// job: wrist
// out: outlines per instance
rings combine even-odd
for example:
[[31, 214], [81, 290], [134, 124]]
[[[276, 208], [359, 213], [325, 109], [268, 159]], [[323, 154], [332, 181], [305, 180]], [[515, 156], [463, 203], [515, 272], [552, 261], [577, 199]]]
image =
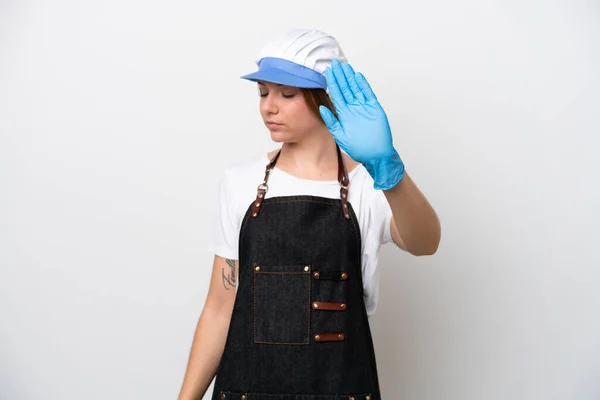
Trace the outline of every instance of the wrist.
[[370, 160], [367, 162], [363, 163], [365, 167], [373, 179], [374, 181], [374, 189], [379, 190], [388, 190], [394, 187], [403, 178], [405, 169], [404, 164], [396, 150], [394, 149], [390, 155]]

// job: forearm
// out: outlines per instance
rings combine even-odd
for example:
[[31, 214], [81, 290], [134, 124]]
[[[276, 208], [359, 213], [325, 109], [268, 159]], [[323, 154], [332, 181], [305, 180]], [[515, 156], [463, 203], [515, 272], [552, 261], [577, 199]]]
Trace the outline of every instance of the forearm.
[[436, 213], [426, 198], [416, 185], [409, 175], [405, 172], [403, 177], [398, 184], [388, 190], [383, 191], [391, 208], [395, 223], [401, 238], [408, 252], [415, 255], [430, 255], [436, 253], [441, 237], [441, 229], [440, 222]]
[[221, 358], [223, 353], [230, 321], [231, 315], [217, 308], [205, 307], [199, 319], [193, 341], [186, 371], [182, 387], [179, 395], [178, 400], [200, 400], [204, 395], [216, 373]]

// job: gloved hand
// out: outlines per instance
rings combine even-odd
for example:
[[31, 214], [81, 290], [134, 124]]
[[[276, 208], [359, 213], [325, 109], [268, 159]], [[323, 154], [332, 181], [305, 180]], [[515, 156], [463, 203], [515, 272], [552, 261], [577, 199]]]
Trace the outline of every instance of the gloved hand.
[[360, 73], [355, 73], [351, 66], [346, 62], [342, 63], [334, 59], [331, 66], [327, 68], [325, 75], [330, 96], [336, 109], [338, 118], [325, 106], [320, 106], [320, 113], [327, 127], [340, 147], [353, 159], [363, 164], [374, 180], [374, 188], [378, 190], [387, 190], [395, 186], [404, 177], [404, 164], [394, 147], [390, 128], [386, 114], [377, 99], [365, 77]]

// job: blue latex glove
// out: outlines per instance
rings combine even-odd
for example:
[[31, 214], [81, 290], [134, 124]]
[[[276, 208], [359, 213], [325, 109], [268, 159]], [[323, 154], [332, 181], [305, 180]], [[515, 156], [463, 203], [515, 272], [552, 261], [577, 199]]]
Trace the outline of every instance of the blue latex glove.
[[395, 186], [404, 177], [404, 164], [394, 147], [390, 128], [386, 114], [377, 99], [365, 77], [360, 73], [355, 73], [351, 66], [346, 62], [342, 63], [334, 59], [331, 66], [325, 71], [329, 93], [337, 112], [338, 119], [326, 106], [320, 106], [320, 113], [327, 127], [340, 147], [344, 151], [353, 159], [363, 164], [373, 179], [375, 190], [387, 190]]

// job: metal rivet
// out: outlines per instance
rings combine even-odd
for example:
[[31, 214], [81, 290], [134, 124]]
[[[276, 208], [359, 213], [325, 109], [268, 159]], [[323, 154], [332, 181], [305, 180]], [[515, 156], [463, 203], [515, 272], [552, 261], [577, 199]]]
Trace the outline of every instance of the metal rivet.
[[365, 398], [366, 400], [370, 400], [371, 398], [370, 394], [369, 396], [368, 394]]
[[313, 276], [314, 276], [315, 279], [318, 279], [320, 274], [318, 273], [320, 272], [314, 272]]
[[355, 400], [355, 399], [352, 395], [351, 397], [350, 395], [349, 400]]
[[345, 216], [348, 220], [349, 217], [349, 214], [345, 214]]
[[245, 400], [246, 398], [245, 394], [244, 396], [243, 394], [241, 397], [241, 400]]
[[221, 394], [221, 398], [224, 399], [226, 398], [226, 396], [223, 392], [223, 394]]
[[344, 207], [348, 208], [347, 207], [349, 206], [345, 203], [344, 202]]
[[260, 206], [260, 203], [257, 202], [256, 204], [255, 202], [255, 206], [258, 207]]
[[344, 192], [342, 195], [343, 198], [346, 198], [346, 194]]
[[257, 213], [253, 213], [253, 217], [256, 217], [257, 215]]
[[263, 198], [263, 194], [262, 193], [258, 195], [259, 198]]
[[305, 266], [304, 269], [304, 271], [309, 271], [310, 267], [309, 269], [309, 266]]
[[343, 309], [347, 308], [346, 307], [346, 304], [341, 304], [340, 308], [341, 307]]
[[313, 303], [313, 308], [316, 309], [318, 308], [318, 304], [316, 303], [317, 302]]
[[347, 272], [346, 274], [345, 272], [341, 274], [341, 278], [344, 280], [348, 279], [347, 278]]
[[318, 334], [314, 336], [314, 339], [317, 341], [321, 340], [320, 339], [320, 337]]
[[256, 271], [259, 271], [260, 269], [259, 265], [258, 267], [257, 265], [255, 268]]

